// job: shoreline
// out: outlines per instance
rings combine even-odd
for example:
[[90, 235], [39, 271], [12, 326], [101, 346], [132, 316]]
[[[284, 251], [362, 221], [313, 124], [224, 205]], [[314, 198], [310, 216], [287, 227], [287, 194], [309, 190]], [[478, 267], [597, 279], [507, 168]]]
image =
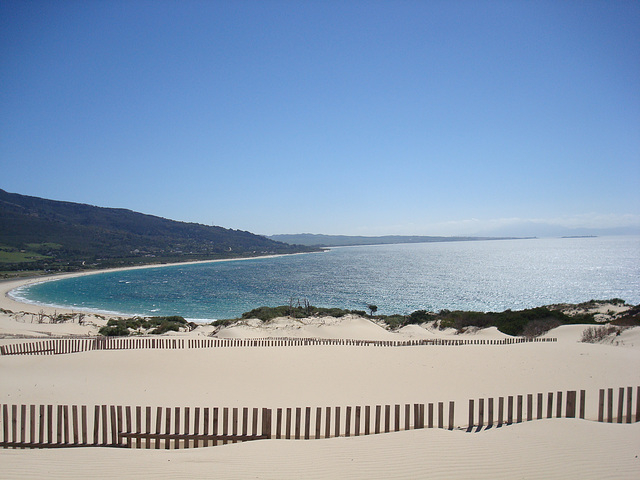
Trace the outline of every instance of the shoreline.
[[314, 253], [324, 253], [325, 249], [320, 252], [306, 252], [247, 257], [190, 261], [163, 264], [141, 265], [97, 270], [55, 274], [42, 276], [25, 277], [18, 279], [3, 279], [0, 283], [0, 309], [11, 310], [15, 313], [22, 312], [30, 314], [37, 314], [42, 312], [48, 315], [84, 313], [104, 315], [116, 318], [123, 318], [131, 315], [95, 309], [86, 309], [52, 305], [42, 303], [21, 301], [11, 295], [12, 291], [25, 286], [71, 278], [115, 272], [145, 269], [213, 263], [242, 261], [273, 258], [298, 255], [304, 255]]

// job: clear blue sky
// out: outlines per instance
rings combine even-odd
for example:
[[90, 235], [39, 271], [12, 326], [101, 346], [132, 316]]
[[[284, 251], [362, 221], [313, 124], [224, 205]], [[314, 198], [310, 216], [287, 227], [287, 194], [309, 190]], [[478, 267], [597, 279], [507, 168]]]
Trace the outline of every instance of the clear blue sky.
[[528, 221], [579, 227], [640, 226], [640, 1], [188, 1], [1, 1], [0, 11], [0, 188], [11, 192], [103, 206], [125, 208], [179, 220], [218, 225], [260, 233], [399, 234], [467, 234], [508, 229]]

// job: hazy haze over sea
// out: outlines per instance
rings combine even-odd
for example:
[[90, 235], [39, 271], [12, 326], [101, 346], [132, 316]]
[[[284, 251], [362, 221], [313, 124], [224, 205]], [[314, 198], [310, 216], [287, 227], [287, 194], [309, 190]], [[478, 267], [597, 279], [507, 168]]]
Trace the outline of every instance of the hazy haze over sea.
[[65, 279], [28, 286], [13, 292], [15, 297], [45, 304], [139, 315], [180, 315], [190, 319], [206, 320], [237, 317], [243, 312], [264, 305], [272, 306], [288, 304], [291, 297], [310, 300], [311, 305], [365, 310], [367, 304], [376, 304], [380, 314], [407, 313], [420, 309], [438, 311], [442, 309], [492, 311], [527, 308], [562, 302], [576, 303], [596, 299], [621, 298], [632, 304], [640, 303], [640, 236], [566, 238], [411, 244], [334, 248], [324, 253], [163, 267], [115, 272]]

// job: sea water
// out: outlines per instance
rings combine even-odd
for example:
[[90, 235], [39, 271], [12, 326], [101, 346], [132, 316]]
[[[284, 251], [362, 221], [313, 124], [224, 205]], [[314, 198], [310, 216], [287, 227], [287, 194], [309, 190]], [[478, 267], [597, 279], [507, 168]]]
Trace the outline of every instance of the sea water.
[[35, 303], [133, 315], [179, 315], [197, 321], [238, 317], [244, 312], [263, 305], [272, 306], [308, 301], [315, 306], [365, 310], [368, 304], [376, 305], [380, 314], [407, 313], [422, 309], [430, 311], [452, 310], [501, 311], [508, 309], [521, 309], [557, 303], [577, 303], [595, 299], [621, 298], [632, 304], [640, 304], [640, 236], [474, 241], [348, 247], [333, 248], [322, 253], [169, 266], [113, 272], [57, 280], [23, 287], [11, 293], [16, 298]]

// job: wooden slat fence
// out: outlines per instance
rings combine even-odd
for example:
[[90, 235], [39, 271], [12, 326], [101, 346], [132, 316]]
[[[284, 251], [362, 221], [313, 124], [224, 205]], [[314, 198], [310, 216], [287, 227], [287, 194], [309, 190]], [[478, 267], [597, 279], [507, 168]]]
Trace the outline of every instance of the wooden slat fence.
[[[2, 433], [1, 448], [113, 447], [163, 449], [196, 448], [263, 439], [316, 439], [340, 436], [359, 436], [422, 428], [446, 427], [453, 430], [454, 402], [448, 402], [448, 417], [445, 417], [445, 403], [420, 404], [331, 407], [278, 408], [274, 410], [267, 408], [156, 407], [97, 405], [93, 407], [70, 405], [1, 405], [0, 420]], [[437, 418], [433, 418], [435, 405], [437, 405]]]
[[[596, 420], [596, 418], [587, 416], [586, 390], [571, 390], [565, 392], [559, 391], [553, 392], [511, 396], [506, 397], [473, 399], [469, 400], [467, 431], [479, 431], [484, 429], [546, 418], [575, 418]], [[635, 423], [640, 420], [640, 385], [635, 390], [635, 409], [634, 405], [634, 387], [601, 389], [599, 393], [597, 411], [597, 422]]]
[[[0, 405], [0, 448], [114, 447], [157, 449], [196, 448], [263, 439], [313, 439], [358, 436], [427, 428], [479, 430], [546, 418], [585, 418], [587, 396], [584, 390], [564, 392], [553, 392], [469, 400], [469, 422], [456, 422], [454, 402], [382, 405], [277, 408], [197, 407], [169, 407], [97, 405], [92, 407], [72, 405]], [[640, 421], [640, 386], [601, 389], [598, 398], [598, 422], [630, 423]]]
[[101, 337], [39, 340], [30, 342], [20, 342], [0, 346], [0, 355], [48, 355], [74, 353], [95, 350], [158, 349], [193, 349], [227, 347], [270, 347], [327, 345], [393, 347], [403, 347], [433, 345], [438, 346], [492, 345], [507, 345], [536, 342], [557, 342], [556, 338], [531, 338], [521, 337], [498, 340], [476, 339], [430, 339], [408, 340], [362, 340], [276, 337], [262, 338], [218, 338], [192, 339], [165, 337], [141, 337]]

